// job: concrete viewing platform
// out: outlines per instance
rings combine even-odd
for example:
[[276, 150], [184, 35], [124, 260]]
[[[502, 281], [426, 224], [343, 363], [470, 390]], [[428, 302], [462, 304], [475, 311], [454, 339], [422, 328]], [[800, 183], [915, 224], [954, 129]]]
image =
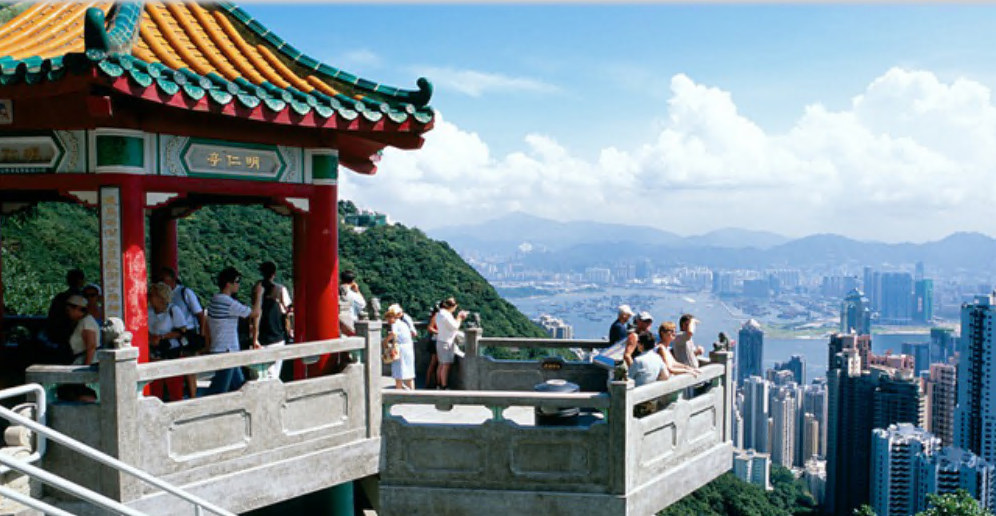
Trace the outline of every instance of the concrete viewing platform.
[[[636, 388], [631, 381], [608, 381], [608, 371], [591, 363], [560, 360], [495, 360], [480, 353], [485, 347], [594, 347], [602, 342], [482, 338], [480, 330], [467, 329], [466, 356], [458, 360], [453, 382], [464, 390], [396, 390], [384, 376], [380, 357], [381, 323], [369, 320], [358, 325], [360, 336], [246, 352], [140, 364], [135, 349], [100, 350], [98, 367], [36, 366], [29, 369], [28, 380], [45, 386], [50, 394], [60, 384], [83, 383], [99, 391], [97, 404], [63, 403], [50, 396], [47, 425], [232, 512], [244, 512], [358, 480], [379, 515], [603, 514], [607, 516], [652, 515], [731, 469], [729, 354], [714, 352], [698, 377], [684, 375]], [[236, 392], [168, 403], [142, 395], [142, 386], [154, 380], [244, 366], [264, 366], [276, 360], [302, 359], [332, 353], [350, 353], [356, 358], [334, 374], [285, 382], [278, 380], [251, 381]], [[44, 469], [153, 516], [190, 512], [188, 503], [51, 442], [41, 461]], [[77, 514], [103, 514], [48, 487], [33, 486], [33, 495]], [[535, 385], [555, 378], [580, 386], [580, 392], [534, 392]], [[579, 415], [568, 422], [555, 423], [543, 416], [560, 411]]]

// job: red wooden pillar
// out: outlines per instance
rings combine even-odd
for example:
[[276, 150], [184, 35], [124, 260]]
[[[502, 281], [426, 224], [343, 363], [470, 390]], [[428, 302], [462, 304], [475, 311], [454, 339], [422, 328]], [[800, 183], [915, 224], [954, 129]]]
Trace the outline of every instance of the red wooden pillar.
[[178, 270], [177, 225], [177, 220], [169, 216], [168, 209], [160, 209], [152, 212], [150, 216], [150, 238], [151, 256], [149, 261], [152, 265], [152, 278], [156, 277], [163, 267], [171, 267], [174, 271]]
[[[337, 204], [337, 188], [334, 184], [316, 184], [311, 197], [306, 232], [308, 236], [307, 289], [306, 296], [307, 300], [306, 327], [308, 341], [339, 338]], [[331, 356], [323, 356], [318, 363], [308, 368], [311, 375], [328, 373], [336, 364]]]
[[139, 362], [148, 362], [148, 343], [147, 284], [145, 246], [145, 196], [141, 175], [121, 174], [114, 179], [114, 185], [100, 188], [101, 244], [101, 267], [103, 276], [105, 311], [106, 317], [120, 317], [133, 337], [132, 343], [139, 351]]
[[[294, 331], [295, 342], [306, 342], [308, 333], [306, 324], [308, 303], [307, 292], [308, 279], [307, 275], [308, 267], [307, 214], [293, 212], [292, 216], [293, 222], [293, 263], [294, 311]], [[294, 379], [300, 379], [305, 377], [304, 365], [299, 359], [293, 362], [294, 368]]]

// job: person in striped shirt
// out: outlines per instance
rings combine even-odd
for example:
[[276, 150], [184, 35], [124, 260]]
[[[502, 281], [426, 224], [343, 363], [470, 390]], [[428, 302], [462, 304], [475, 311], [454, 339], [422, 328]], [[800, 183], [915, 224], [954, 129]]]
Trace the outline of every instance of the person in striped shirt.
[[[239, 289], [241, 274], [233, 267], [227, 267], [219, 273], [217, 281], [219, 292], [212, 297], [207, 309], [206, 325], [208, 330], [205, 334], [208, 342], [208, 353], [213, 354], [236, 352], [240, 350], [238, 334], [239, 319], [258, 317], [261, 313], [260, 303], [262, 286], [257, 284], [256, 301], [251, 308], [238, 302], [232, 297]], [[208, 394], [217, 394], [239, 390], [245, 382], [241, 369], [237, 367], [217, 371], [207, 391]]]

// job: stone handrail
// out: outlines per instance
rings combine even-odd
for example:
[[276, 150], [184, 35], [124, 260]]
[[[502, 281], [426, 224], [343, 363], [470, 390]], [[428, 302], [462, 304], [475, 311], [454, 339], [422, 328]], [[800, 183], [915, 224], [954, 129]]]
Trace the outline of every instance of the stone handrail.
[[382, 393], [384, 406], [388, 408], [393, 405], [410, 404], [430, 404], [438, 406], [471, 405], [481, 405], [489, 407], [528, 406], [557, 408], [578, 407], [604, 409], [610, 406], [609, 396], [604, 393], [521, 393], [486, 391], [395, 391], [387, 390]]
[[[80, 372], [78, 367], [35, 366], [28, 371], [28, 381], [51, 383], [89, 383], [99, 389], [99, 403], [56, 403], [49, 407], [51, 426], [125, 462], [179, 486], [190, 486], [199, 497], [229, 501], [228, 509], [242, 513], [292, 497], [377, 473], [381, 426], [381, 322], [361, 320], [356, 327], [358, 336], [265, 349], [138, 364], [138, 348], [97, 350], [98, 368]], [[247, 382], [237, 391], [166, 403], [157, 398], [143, 395], [140, 386], [153, 380], [208, 371], [361, 349], [363, 361], [342, 363], [334, 373], [285, 382], [273, 378]], [[125, 476], [56, 447], [45, 456], [45, 469], [145, 512], [176, 514], [186, 510], [155, 490], [149, 490]], [[286, 479], [275, 485], [272, 478]]]
[[604, 340], [586, 339], [571, 340], [543, 338], [528, 339], [522, 338], [507, 338], [481, 337], [478, 341], [479, 347], [505, 347], [528, 348], [548, 348], [552, 349], [571, 348], [592, 349], [603, 348], [609, 345], [609, 342]]
[[62, 384], [78, 384], [95, 383], [99, 381], [99, 371], [95, 365], [71, 365], [67, 366], [55, 365], [34, 365], [27, 369], [29, 382], [38, 383], [43, 385]]
[[699, 368], [703, 372], [697, 376], [686, 374], [677, 375], [666, 381], [651, 383], [634, 389], [632, 396], [633, 403], [637, 404], [663, 397], [673, 393], [680, 392], [688, 388], [722, 378], [725, 372], [725, 366], [721, 364], [710, 364]]
[[357, 337], [348, 337], [344, 338], [302, 343], [272, 348], [267, 348], [229, 353], [209, 354], [192, 357], [143, 363], [138, 366], [138, 380], [144, 382], [184, 375], [204, 373], [230, 368], [270, 363], [280, 360], [290, 360], [334, 353], [362, 350], [365, 345], [364, 339]]
[[[654, 514], [728, 469], [732, 449], [729, 417], [732, 402], [728, 352], [712, 353], [710, 364], [702, 366], [700, 376], [685, 375], [635, 388], [632, 380], [608, 382], [608, 392], [552, 393], [495, 391], [383, 392], [385, 417], [381, 426], [386, 443], [382, 465], [382, 501], [392, 508], [414, 507], [405, 497], [418, 496], [419, 490], [434, 489], [452, 493], [454, 489], [474, 489], [480, 497], [474, 501], [447, 499], [471, 512], [474, 504], [501, 502], [512, 491], [526, 495], [537, 493], [534, 504], [543, 499], [559, 499], [579, 510], [597, 512], [617, 507], [621, 496], [629, 498], [627, 514]], [[512, 406], [593, 408], [604, 415], [579, 426], [531, 426], [505, 420], [501, 409]], [[390, 413], [394, 405], [428, 405], [444, 412], [458, 405], [479, 405], [491, 410], [491, 418], [477, 424], [453, 422], [414, 422]]]

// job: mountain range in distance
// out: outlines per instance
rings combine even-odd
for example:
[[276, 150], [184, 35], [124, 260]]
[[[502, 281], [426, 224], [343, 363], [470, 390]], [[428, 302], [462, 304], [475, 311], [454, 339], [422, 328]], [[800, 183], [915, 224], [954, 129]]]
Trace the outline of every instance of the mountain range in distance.
[[950, 273], [980, 272], [988, 276], [996, 269], [996, 239], [979, 233], [958, 232], [938, 241], [920, 243], [888, 243], [860, 241], [834, 234], [818, 234], [795, 239], [769, 232], [729, 228], [686, 237], [652, 227], [583, 221], [561, 222], [517, 212], [479, 224], [444, 227], [425, 231], [433, 238], [445, 241], [458, 251], [504, 256], [514, 255], [522, 245], [528, 243], [530, 252], [519, 255], [526, 264], [557, 270], [567, 266], [573, 268], [618, 262], [623, 253], [633, 259], [649, 258], [659, 265], [684, 264], [726, 268], [800, 267], [852, 265], [889, 268], [922, 261], [935, 271]]

